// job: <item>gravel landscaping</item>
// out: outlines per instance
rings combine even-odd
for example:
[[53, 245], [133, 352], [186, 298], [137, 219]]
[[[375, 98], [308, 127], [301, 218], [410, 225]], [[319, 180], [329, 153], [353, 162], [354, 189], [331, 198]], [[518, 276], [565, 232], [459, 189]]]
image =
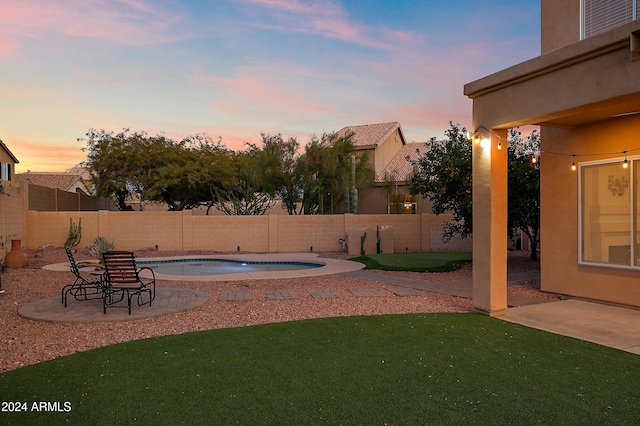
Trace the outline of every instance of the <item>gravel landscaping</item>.
[[[0, 371], [6, 371], [66, 355], [112, 344], [144, 338], [202, 330], [245, 326], [258, 324], [315, 318], [341, 316], [439, 312], [469, 312], [474, 311], [471, 300], [423, 291], [420, 295], [399, 297], [390, 292], [387, 284], [337, 275], [289, 279], [209, 282], [193, 281], [158, 281], [157, 287], [187, 288], [207, 292], [210, 298], [205, 304], [191, 310], [136, 320], [99, 323], [59, 323], [35, 321], [19, 317], [18, 310], [21, 306], [40, 299], [59, 296], [61, 287], [73, 281], [71, 272], [57, 272], [40, 269], [44, 265], [67, 261], [63, 248], [50, 248], [41, 251], [27, 251], [28, 261], [24, 267], [10, 270], [1, 275], [3, 292], [0, 296]], [[445, 273], [378, 272], [416, 279], [435, 282], [450, 282], [471, 278], [471, 265], [467, 264], [457, 271]], [[544, 299], [553, 300], [556, 296], [539, 292], [539, 281], [528, 281], [509, 285], [509, 293]], [[528, 253], [514, 252], [509, 254], [509, 272], [522, 272], [539, 268], [539, 264], [528, 259]], [[138, 251], [135, 256], [143, 257], [208, 254], [216, 253], [200, 251], [174, 252]], [[219, 301], [220, 292], [252, 291], [252, 299], [239, 301]], [[312, 290], [333, 290], [340, 293], [341, 297], [325, 299], [313, 298], [308, 292]], [[266, 292], [293, 291], [298, 299], [269, 299]], [[384, 295], [377, 297], [360, 297], [353, 289], [372, 289]], [[321, 257], [348, 259], [346, 253], [320, 253]], [[77, 260], [90, 259], [86, 249], [78, 249], [75, 255]]]

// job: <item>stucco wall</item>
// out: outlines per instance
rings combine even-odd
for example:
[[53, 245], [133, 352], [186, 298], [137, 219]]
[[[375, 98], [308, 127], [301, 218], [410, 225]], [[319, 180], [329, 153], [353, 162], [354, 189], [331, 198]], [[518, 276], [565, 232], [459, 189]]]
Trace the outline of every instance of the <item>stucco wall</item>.
[[[388, 209], [389, 195], [386, 188], [382, 185], [378, 186], [373, 186], [365, 188], [359, 191], [358, 214], [388, 214]], [[432, 212], [432, 205], [431, 201], [418, 195], [416, 198], [417, 209], [416, 213], [419, 214]], [[402, 184], [398, 186], [398, 194], [409, 194], [409, 187]], [[393, 193], [396, 193], [395, 188]]]
[[[623, 117], [570, 130], [549, 128], [542, 128], [541, 189], [541, 239], [545, 245], [545, 250], [541, 258], [541, 290], [575, 296], [624, 304], [640, 306], [640, 288], [637, 271], [578, 265], [578, 172], [570, 169], [572, 157], [545, 154], [544, 150], [556, 152], [562, 146], [562, 152], [583, 154], [590, 153], [619, 152], [639, 148], [639, 140], [629, 135], [640, 135], [640, 116]], [[612, 158], [622, 159], [621, 153], [612, 155], [580, 156], [575, 163]]]
[[544, 54], [576, 42], [580, 41], [580, 0], [541, 0], [541, 53]]
[[438, 236], [434, 238], [432, 233], [437, 232], [443, 217], [435, 218], [431, 214], [415, 215], [324, 215], [302, 216], [276, 215], [254, 216], [194, 216], [190, 211], [176, 212], [116, 212], [110, 211], [88, 212], [47, 212], [27, 211], [27, 248], [34, 249], [46, 244], [62, 246], [67, 239], [70, 217], [76, 225], [82, 218], [82, 238], [79, 247], [88, 247], [98, 235], [116, 242], [118, 248], [132, 250], [157, 246], [161, 250], [188, 250], [195, 249], [223, 251], [239, 251], [262, 252], [336, 251], [341, 251], [340, 239], [345, 237], [349, 227], [363, 228], [381, 226], [393, 226], [394, 251], [471, 250], [471, 240], [453, 241], [449, 244], [443, 244]]
[[11, 240], [16, 239], [25, 240], [25, 205], [23, 193], [23, 187], [17, 185], [13, 182], [3, 181], [4, 191], [0, 196], [0, 254], [4, 259], [4, 255], [11, 249]]
[[402, 139], [397, 128], [387, 139], [376, 148], [375, 153], [375, 171], [377, 177], [395, 156], [402, 147]]
[[[550, 125], [568, 127], [609, 117], [608, 111], [634, 110], [638, 90], [637, 77], [640, 73], [640, 60], [630, 60], [630, 33], [640, 30], [640, 19], [609, 31], [527, 61], [465, 85], [465, 94], [474, 100], [474, 123], [488, 128], [505, 129], [530, 124]], [[614, 109], [614, 100], [620, 107]]]

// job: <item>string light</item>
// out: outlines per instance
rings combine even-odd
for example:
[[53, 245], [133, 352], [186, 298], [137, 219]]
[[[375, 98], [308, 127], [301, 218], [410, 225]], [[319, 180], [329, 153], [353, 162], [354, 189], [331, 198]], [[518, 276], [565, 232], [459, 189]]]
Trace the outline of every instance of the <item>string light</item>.
[[[575, 161], [576, 157], [581, 157], [607, 156], [611, 157], [620, 154], [624, 155], [624, 160], [621, 166], [626, 169], [629, 167], [629, 161], [626, 154], [640, 151], [640, 147], [624, 151], [583, 154], [569, 153], [564, 153], [549, 151], [543, 151], [541, 149], [538, 153], [534, 152], [530, 160], [533, 165], [538, 164], [540, 160], [537, 156], [543, 153], [551, 155], [566, 156], [571, 156], [572, 158], [571, 170], [574, 171], [578, 169]], [[497, 150], [502, 150], [502, 141], [508, 142], [508, 139], [503, 137], [500, 135], [481, 125], [473, 134], [474, 141], [477, 145], [479, 143], [484, 146], [484, 143], [488, 142], [488, 139], [483, 139], [479, 131], [483, 130], [498, 138]]]
[[611, 157], [617, 155], [623, 155], [624, 159], [622, 163], [622, 168], [627, 169], [630, 163], [628, 159], [627, 154], [633, 152], [640, 151], [640, 148], [634, 148], [634, 149], [622, 151], [612, 152], [607, 152], [584, 154], [572, 154], [564, 153], [549, 151], [540, 151], [546, 154], [552, 155], [563, 156], [571, 156], [572, 158], [571, 170], [575, 171], [577, 168], [575, 164], [575, 158], [580, 156], [585, 157], [603, 156], [607, 156]]
[[485, 149], [489, 147], [491, 142], [489, 138], [483, 138], [479, 130], [483, 130], [494, 136], [498, 138], [498, 142], [497, 149], [500, 150], [502, 149], [502, 141], [508, 142], [508, 139], [503, 137], [500, 135], [483, 126], [479, 126], [475, 131], [473, 135], [473, 140], [475, 144], [480, 144], [481, 147], [485, 148]]

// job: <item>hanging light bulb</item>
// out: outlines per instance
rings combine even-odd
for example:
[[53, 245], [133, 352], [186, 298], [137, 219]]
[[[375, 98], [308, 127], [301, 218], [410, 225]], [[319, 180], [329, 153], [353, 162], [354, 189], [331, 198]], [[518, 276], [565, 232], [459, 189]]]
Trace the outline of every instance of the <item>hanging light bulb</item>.
[[501, 150], [502, 148], [501, 141], [499, 141], [497, 147], [498, 150]]
[[575, 162], [575, 155], [573, 155], [573, 159], [572, 163], [571, 168], [572, 171], [576, 171], [577, 168]]
[[624, 155], [625, 157], [623, 163], [623, 168], [626, 169], [627, 169], [629, 165], [628, 163], [627, 154], [626, 156], [626, 151], [624, 151]]
[[536, 164], [538, 161], [537, 157], [534, 154], [531, 159], [531, 163], [534, 164]]

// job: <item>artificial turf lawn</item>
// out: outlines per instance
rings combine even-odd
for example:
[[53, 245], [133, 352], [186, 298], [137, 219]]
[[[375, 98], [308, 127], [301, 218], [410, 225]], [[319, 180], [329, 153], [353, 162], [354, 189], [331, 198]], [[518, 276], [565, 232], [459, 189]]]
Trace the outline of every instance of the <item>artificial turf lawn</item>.
[[[312, 425], [316, 424], [371, 425], [482, 424], [637, 424], [640, 419], [640, 358], [636, 355], [476, 314], [442, 313], [331, 318], [198, 332], [135, 341], [84, 352], [0, 374], [0, 393], [3, 401], [27, 402], [28, 412], [0, 413], [2, 424], [241, 424], [252, 425], [275, 424]], [[38, 401], [70, 403], [70, 412], [29, 412]]]
[[397, 271], [432, 272], [448, 272], [459, 269], [462, 264], [472, 261], [472, 254], [465, 252], [413, 252], [411, 253], [382, 253], [356, 257], [349, 260], [365, 264], [365, 269], [373, 269]]

